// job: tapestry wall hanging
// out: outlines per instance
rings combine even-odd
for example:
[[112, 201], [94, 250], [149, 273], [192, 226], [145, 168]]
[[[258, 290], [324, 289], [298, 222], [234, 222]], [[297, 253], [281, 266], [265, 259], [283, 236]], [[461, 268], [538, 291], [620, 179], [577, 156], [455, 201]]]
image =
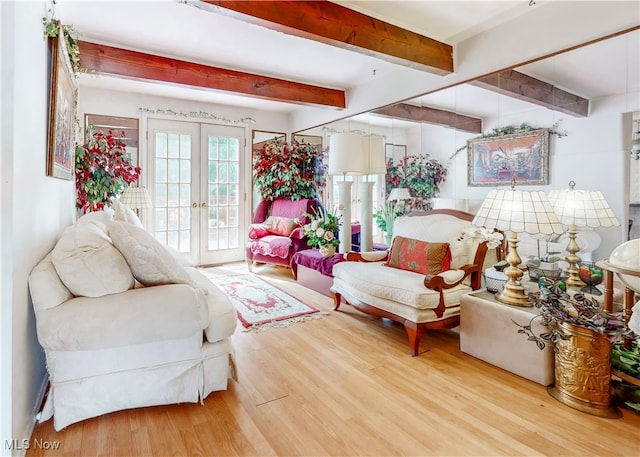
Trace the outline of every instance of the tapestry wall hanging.
[[493, 186], [511, 183], [513, 179], [519, 185], [545, 185], [549, 183], [549, 129], [540, 129], [522, 133], [511, 134], [495, 137], [480, 138], [468, 140], [467, 144], [468, 156], [468, 186]]

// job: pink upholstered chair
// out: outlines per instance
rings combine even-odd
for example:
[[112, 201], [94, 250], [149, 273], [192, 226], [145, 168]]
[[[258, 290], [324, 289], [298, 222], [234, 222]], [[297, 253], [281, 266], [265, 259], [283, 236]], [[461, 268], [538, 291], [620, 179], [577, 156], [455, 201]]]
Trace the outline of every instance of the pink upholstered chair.
[[315, 209], [322, 206], [317, 199], [288, 200], [284, 199], [277, 199], [272, 201], [261, 201], [255, 211], [252, 223], [249, 228], [249, 240], [246, 244], [246, 259], [250, 272], [253, 262], [274, 264], [291, 268], [293, 256], [296, 252], [310, 248], [307, 244], [307, 238], [303, 236], [300, 223], [295, 225], [294, 220], [298, 219], [303, 225], [309, 222], [304, 213], [313, 214]]

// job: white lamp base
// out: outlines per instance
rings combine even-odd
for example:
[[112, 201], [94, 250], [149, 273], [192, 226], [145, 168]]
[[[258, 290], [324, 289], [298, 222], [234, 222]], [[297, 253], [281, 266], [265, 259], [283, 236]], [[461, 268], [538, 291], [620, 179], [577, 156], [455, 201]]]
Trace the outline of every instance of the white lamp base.
[[363, 181], [360, 186], [361, 190], [361, 228], [360, 251], [363, 252], [368, 252], [373, 250], [372, 204], [374, 182], [370, 181]]
[[351, 227], [351, 193], [352, 181], [343, 180], [336, 183], [339, 189], [339, 213], [341, 216], [341, 223], [339, 233], [339, 253], [346, 253], [350, 252], [352, 247], [351, 238], [352, 234]]

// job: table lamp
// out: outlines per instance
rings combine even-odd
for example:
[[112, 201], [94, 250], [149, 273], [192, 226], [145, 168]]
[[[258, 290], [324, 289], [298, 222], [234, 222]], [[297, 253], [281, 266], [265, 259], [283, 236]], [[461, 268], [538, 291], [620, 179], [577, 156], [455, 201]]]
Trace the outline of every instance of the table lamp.
[[348, 253], [351, 249], [351, 191], [352, 181], [347, 181], [346, 176], [364, 175], [366, 167], [364, 157], [362, 135], [351, 132], [341, 132], [331, 135], [330, 140], [328, 171], [329, 175], [336, 176], [341, 175], [344, 179], [336, 183], [339, 189], [339, 210], [342, 217], [339, 234], [339, 253]]
[[485, 199], [473, 220], [472, 224], [477, 226], [511, 232], [508, 242], [508, 254], [505, 260], [510, 264], [504, 271], [508, 278], [503, 290], [496, 295], [496, 299], [503, 303], [516, 306], [531, 306], [520, 280], [524, 272], [518, 267], [522, 261], [517, 251], [517, 233], [525, 232], [531, 234], [549, 234], [554, 233], [559, 234], [563, 233], [563, 229], [545, 193], [541, 191], [527, 191], [515, 189], [515, 182], [512, 182], [512, 188], [508, 190], [491, 190]]
[[569, 242], [566, 249], [568, 253], [565, 259], [569, 264], [568, 271], [570, 275], [566, 282], [567, 286], [581, 287], [586, 284], [579, 278], [579, 264], [582, 260], [577, 254], [580, 248], [576, 241], [577, 227], [606, 227], [619, 226], [620, 224], [603, 195], [600, 191], [575, 190], [575, 181], [569, 181], [570, 189], [555, 190], [551, 191], [548, 197], [558, 218], [562, 224], [569, 226]]
[[123, 192], [119, 198], [120, 202], [138, 213], [138, 210], [141, 209], [151, 208], [152, 204], [150, 196], [146, 188], [144, 187], [130, 187], [125, 188]]
[[[377, 135], [362, 136], [363, 154], [366, 166], [365, 175], [372, 175], [387, 174], [384, 145], [384, 137]], [[360, 251], [365, 252], [373, 250], [373, 214], [373, 192], [372, 188], [375, 183], [366, 179], [361, 184], [362, 188], [361, 217], [361, 240]]]

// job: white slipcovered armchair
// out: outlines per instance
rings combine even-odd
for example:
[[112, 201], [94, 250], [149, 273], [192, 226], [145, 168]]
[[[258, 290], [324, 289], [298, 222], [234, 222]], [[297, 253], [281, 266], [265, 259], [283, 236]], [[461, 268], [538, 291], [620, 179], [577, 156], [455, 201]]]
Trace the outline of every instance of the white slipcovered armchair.
[[[488, 250], [484, 240], [469, 238], [460, 240], [462, 233], [472, 228], [471, 222], [473, 215], [455, 210], [433, 210], [417, 216], [400, 217], [395, 220], [393, 231], [394, 237], [390, 253], [351, 254], [346, 257], [358, 260], [338, 263], [333, 268], [334, 281], [331, 289], [334, 299], [334, 310], [338, 309], [343, 299], [364, 313], [393, 320], [405, 326], [412, 355], [417, 356], [421, 339], [428, 329], [446, 329], [458, 326], [460, 321], [460, 298], [463, 294], [480, 288], [484, 269], [498, 261], [498, 249]], [[399, 240], [406, 244], [407, 262], [399, 261], [393, 251], [400, 247]], [[426, 272], [417, 264], [421, 262], [419, 254], [424, 258]]]
[[54, 429], [59, 430], [78, 421], [121, 409], [184, 402], [198, 402], [213, 391], [226, 389], [228, 377], [234, 376], [234, 351], [231, 338], [236, 326], [236, 312], [226, 296], [197, 270], [180, 262], [178, 258], [137, 225], [135, 215], [120, 207], [114, 213], [109, 210], [84, 216], [74, 225], [66, 229], [55, 247], [31, 272], [29, 283], [36, 319], [37, 337], [45, 352], [50, 384], [50, 389], [40, 421], [54, 417]]

